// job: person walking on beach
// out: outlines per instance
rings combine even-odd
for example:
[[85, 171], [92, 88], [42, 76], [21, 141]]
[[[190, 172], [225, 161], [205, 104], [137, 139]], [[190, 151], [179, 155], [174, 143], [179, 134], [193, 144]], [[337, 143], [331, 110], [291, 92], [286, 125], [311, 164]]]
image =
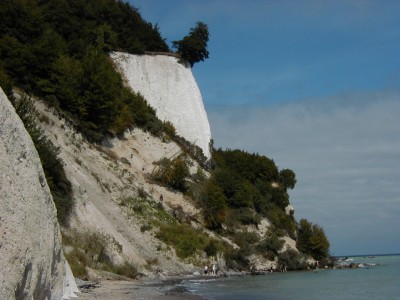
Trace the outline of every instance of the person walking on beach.
[[204, 268], [204, 274], [207, 275], [208, 273], [208, 268], [207, 264]]
[[216, 268], [217, 270], [216, 264], [213, 264], [212, 269], [212, 275], [216, 275]]

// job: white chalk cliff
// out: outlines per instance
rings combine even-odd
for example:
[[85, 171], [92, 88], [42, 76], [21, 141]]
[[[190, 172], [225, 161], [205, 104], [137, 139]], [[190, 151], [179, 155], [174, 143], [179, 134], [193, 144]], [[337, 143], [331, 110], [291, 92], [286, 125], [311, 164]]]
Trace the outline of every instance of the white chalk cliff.
[[49, 188], [47, 184], [38, 154], [30, 137], [25, 128], [5, 94], [0, 87], [0, 229], [0, 299], [67, 299], [75, 295], [76, 285], [62, 252], [60, 228], [57, 222], [56, 211]]
[[178, 62], [178, 58], [172, 56], [162, 55], [134, 55], [118, 52], [113, 52], [111, 56], [118, 68], [126, 79], [128, 84], [132, 90], [141, 94], [156, 111], [157, 116], [163, 121], [169, 121], [175, 126], [177, 134], [189, 141], [200, 147], [207, 158], [210, 158], [209, 144], [211, 139], [211, 133], [209, 124], [200, 91], [193, 76], [190, 66]]

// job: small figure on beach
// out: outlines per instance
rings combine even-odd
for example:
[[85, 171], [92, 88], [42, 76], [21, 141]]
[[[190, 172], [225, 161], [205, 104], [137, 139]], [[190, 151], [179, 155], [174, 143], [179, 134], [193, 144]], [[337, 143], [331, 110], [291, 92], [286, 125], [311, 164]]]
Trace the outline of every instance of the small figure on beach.
[[217, 267], [216, 264], [213, 264], [212, 267], [212, 275], [216, 275], [217, 271]]
[[204, 268], [204, 274], [207, 275], [208, 273], [208, 268], [207, 264]]
[[287, 272], [287, 269], [285, 265], [283, 264], [281, 267], [281, 272]]
[[158, 265], [156, 272], [157, 274], [161, 273], [161, 270], [159, 266]]

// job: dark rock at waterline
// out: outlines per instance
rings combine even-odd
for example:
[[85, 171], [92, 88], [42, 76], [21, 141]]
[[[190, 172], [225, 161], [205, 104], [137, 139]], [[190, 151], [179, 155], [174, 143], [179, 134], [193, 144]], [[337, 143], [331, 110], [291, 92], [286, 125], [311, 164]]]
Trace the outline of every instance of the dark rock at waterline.
[[186, 287], [180, 286], [176, 286], [166, 292], [165, 294], [168, 295], [180, 295], [189, 293], [189, 291]]

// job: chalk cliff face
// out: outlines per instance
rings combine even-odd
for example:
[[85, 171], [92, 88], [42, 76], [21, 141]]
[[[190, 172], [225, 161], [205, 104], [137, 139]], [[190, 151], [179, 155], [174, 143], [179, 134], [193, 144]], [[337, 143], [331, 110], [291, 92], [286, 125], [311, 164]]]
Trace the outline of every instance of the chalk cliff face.
[[156, 111], [158, 117], [164, 121], [170, 121], [176, 128], [177, 134], [200, 147], [207, 158], [210, 158], [209, 144], [211, 137], [210, 127], [200, 92], [192, 73], [190, 66], [179, 63], [176, 57], [161, 55], [133, 55], [119, 52], [115, 52], [110, 55], [119, 69], [127, 80], [130, 87], [136, 92], [140, 93]]
[[[0, 299], [61, 299], [65, 290], [69, 288], [67, 283], [66, 266], [61, 247], [61, 237], [56, 215], [56, 210], [45, 177], [38, 154], [28, 133], [5, 94], [0, 87], [0, 228]], [[67, 294], [64, 294], [65, 299], [69, 299]]]

